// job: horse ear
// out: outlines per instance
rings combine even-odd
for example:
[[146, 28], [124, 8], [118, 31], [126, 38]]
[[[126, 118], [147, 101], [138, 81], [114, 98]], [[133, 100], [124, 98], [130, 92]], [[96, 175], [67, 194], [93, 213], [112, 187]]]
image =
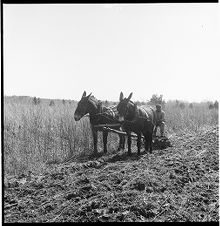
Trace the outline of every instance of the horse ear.
[[133, 94], [132, 91], [127, 99], [129, 101], [131, 98]]
[[123, 93], [121, 91], [119, 100], [120, 102], [123, 98]]
[[82, 97], [85, 97], [86, 95], [86, 91], [84, 91]]
[[91, 93], [86, 97], [89, 98], [90, 97], [92, 93]]

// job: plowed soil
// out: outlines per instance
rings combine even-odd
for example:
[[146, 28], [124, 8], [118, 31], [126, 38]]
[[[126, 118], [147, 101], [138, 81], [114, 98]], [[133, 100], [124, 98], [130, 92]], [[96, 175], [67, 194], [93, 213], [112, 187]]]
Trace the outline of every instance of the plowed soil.
[[219, 157], [218, 134], [218, 127], [215, 127], [196, 134], [185, 134], [173, 135], [170, 139], [173, 146], [162, 150], [154, 150], [152, 154], [145, 153], [138, 157], [135, 151], [132, 156], [128, 157], [126, 152], [120, 152], [116, 154], [108, 154], [85, 161], [48, 166], [48, 171], [41, 175], [35, 175], [30, 173], [16, 177], [5, 176], [4, 183], [4, 222], [81, 222], [124, 221], [219, 221], [219, 196], [218, 192], [219, 180]]

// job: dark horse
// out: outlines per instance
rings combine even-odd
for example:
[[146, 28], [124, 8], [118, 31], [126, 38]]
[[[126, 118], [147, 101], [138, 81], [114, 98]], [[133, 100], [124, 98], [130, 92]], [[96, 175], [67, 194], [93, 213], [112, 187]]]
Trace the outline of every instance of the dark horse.
[[149, 147], [150, 149], [150, 153], [152, 153], [152, 141], [153, 131], [155, 123], [155, 113], [153, 109], [149, 106], [138, 106], [130, 100], [132, 96], [132, 92], [128, 98], [124, 98], [122, 93], [121, 91], [119, 100], [120, 100], [119, 104], [117, 105], [117, 109], [119, 113], [119, 121], [122, 122], [122, 126], [123, 130], [125, 130], [128, 136], [128, 153], [130, 156], [131, 152], [131, 132], [135, 132], [137, 135], [137, 142], [138, 154], [140, 154], [141, 142], [141, 137], [143, 133], [143, 135], [145, 139], [145, 149], [147, 152]]
[[[103, 106], [102, 102], [98, 100], [93, 96], [92, 97], [91, 92], [87, 97], [85, 90], [84, 92], [81, 99], [78, 103], [77, 107], [75, 111], [74, 116], [75, 121], [79, 121], [83, 116], [89, 113], [90, 120], [93, 137], [94, 143], [94, 153], [97, 154], [97, 134], [98, 130], [103, 132], [103, 137], [104, 151], [106, 154], [107, 150], [107, 141], [108, 131], [104, 130], [101, 128], [95, 127], [95, 125], [104, 124], [117, 124], [119, 125], [114, 125], [110, 127], [114, 129], [120, 130], [120, 124], [118, 120], [118, 114], [116, 106], [113, 106], [109, 107]], [[124, 139], [123, 135], [119, 135], [120, 140], [118, 149], [124, 148], [125, 139]]]

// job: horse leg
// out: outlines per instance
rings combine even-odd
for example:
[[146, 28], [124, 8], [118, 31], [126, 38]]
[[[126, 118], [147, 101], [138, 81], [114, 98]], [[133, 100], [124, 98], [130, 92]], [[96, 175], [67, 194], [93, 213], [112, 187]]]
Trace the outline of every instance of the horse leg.
[[104, 149], [104, 153], [108, 152], [107, 151], [107, 142], [108, 132], [107, 131], [103, 131], [103, 139]]
[[158, 126], [156, 124], [153, 131], [153, 134], [156, 138], [157, 128]]
[[141, 141], [141, 133], [137, 134], [137, 145], [138, 151], [138, 155], [140, 155]]
[[147, 133], [144, 135], [145, 139], [145, 147], [146, 153], [148, 150], [149, 147], [150, 149], [150, 153], [152, 153], [152, 133]]
[[125, 139], [124, 135], [119, 135], [119, 144], [118, 151], [121, 151], [119, 150], [124, 149], [125, 143]]
[[131, 155], [131, 133], [129, 132], [127, 132], [128, 140], [127, 138], [128, 148], [128, 155]]
[[94, 128], [92, 131], [93, 136], [94, 148], [94, 154], [95, 154], [99, 153], [97, 151], [97, 132]]
[[121, 148], [124, 149], [125, 147], [125, 136], [124, 135], [120, 135], [121, 137]]
[[149, 137], [148, 137], [150, 149], [150, 153], [152, 153], [152, 141], [153, 133], [149, 133]]
[[144, 141], [145, 149], [146, 154], [148, 151], [149, 141], [148, 134], [146, 133], [144, 133], [144, 137], [145, 143]]

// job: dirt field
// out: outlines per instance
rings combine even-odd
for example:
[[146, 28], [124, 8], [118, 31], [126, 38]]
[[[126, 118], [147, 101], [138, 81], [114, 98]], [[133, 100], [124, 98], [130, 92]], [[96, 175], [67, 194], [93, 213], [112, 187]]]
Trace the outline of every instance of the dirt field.
[[13, 176], [5, 175], [4, 182], [4, 222], [61, 222], [118, 221], [219, 221], [219, 160], [218, 127], [214, 126], [200, 132], [173, 135], [170, 139], [173, 146], [163, 150], [154, 150], [152, 154], [143, 153], [139, 158], [134, 150], [132, 156], [128, 157], [126, 152], [114, 153], [88, 159], [88, 156], [80, 159], [76, 162], [70, 162], [63, 164], [50, 164], [43, 175], [30, 173]]

